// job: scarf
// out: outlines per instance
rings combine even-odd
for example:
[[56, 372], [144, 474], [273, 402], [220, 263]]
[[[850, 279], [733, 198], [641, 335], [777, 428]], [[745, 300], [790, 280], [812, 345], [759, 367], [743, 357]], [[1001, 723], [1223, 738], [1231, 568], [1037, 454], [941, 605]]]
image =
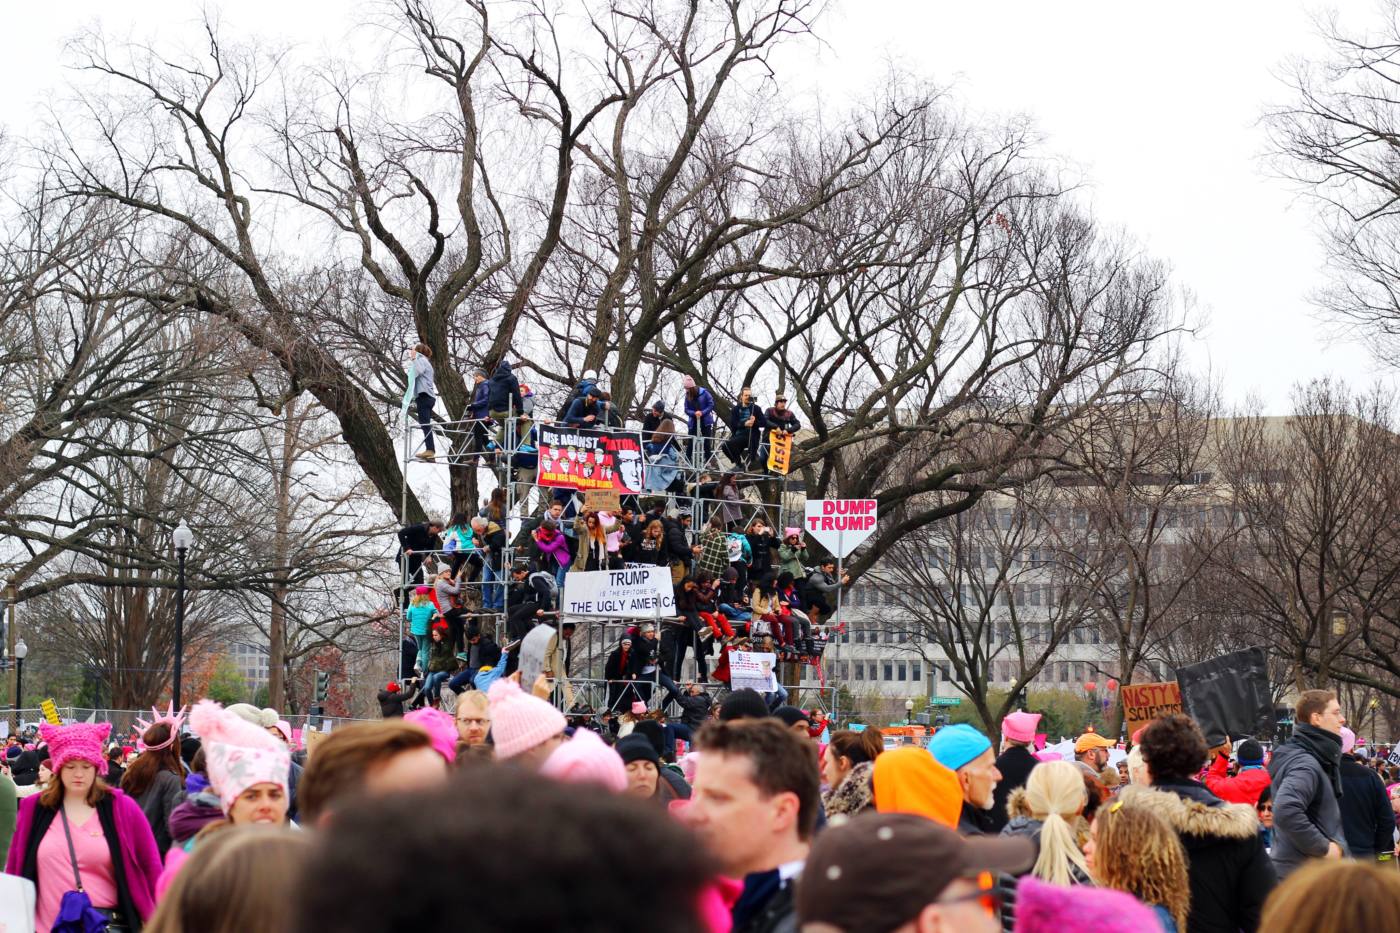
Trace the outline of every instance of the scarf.
[[1309, 724], [1300, 724], [1295, 726], [1292, 741], [1311, 755], [1317, 760], [1329, 778], [1336, 796], [1340, 799], [1343, 794], [1340, 773], [1341, 745], [1341, 736]]

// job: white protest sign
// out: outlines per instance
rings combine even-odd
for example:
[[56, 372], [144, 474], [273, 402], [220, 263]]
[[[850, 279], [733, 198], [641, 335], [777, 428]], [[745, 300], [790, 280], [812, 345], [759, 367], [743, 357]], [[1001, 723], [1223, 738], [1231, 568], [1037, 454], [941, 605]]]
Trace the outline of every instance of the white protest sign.
[[736, 651], [729, 654], [731, 682], [731, 690], [749, 688], [764, 693], [777, 691], [777, 683], [775, 671], [777, 654], [769, 652], [742, 652]]
[[611, 618], [650, 618], [675, 615], [674, 591], [669, 567], [647, 566], [649, 567], [602, 571], [571, 571], [566, 576], [561, 609], [563, 615]]
[[877, 516], [877, 501], [872, 499], [829, 499], [825, 500], [810, 500], [805, 503], [804, 531], [808, 533], [836, 558], [845, 558], [875, 531]]
[[519, 661], [519, 669], [522, 673], [521, 680], [522, 689], [529, 691], [533, 686], [537, 678], [543, 673], [547, 651], [556, 631], [551, 625], [539, 624], [530, 630], [521, 643]]
[[1391, 765], [1400, 766], [1400, 747], [1390, 752], [1386, 759], [1386, 762]]

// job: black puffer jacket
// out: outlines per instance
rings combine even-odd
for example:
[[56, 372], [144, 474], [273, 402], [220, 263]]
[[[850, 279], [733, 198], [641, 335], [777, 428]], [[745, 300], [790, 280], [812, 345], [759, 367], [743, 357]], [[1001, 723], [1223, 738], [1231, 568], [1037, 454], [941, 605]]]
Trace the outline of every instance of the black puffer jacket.
[[1186, 851], [1191, 898], [1186, 933], [1251, 933], [1258, 928], [1262, 905], [1278, 881], [1275, 870], [1261, 839], [1257, 815], [1252, 807], [1242, 804], [1227, 804], [1196, 782], [1158, 782], [1154, 787], [1130, 786], [1120, 791], [1119, 800], [1126, 806], [1134, 806], [1155, 813], [1176, 831]]
[[502, 360], [488, 382], [488, 409], [493, 412], [513, 410], [517, 414], [522, 413], [524, 408], [520, 393], [518, 379], [512, 372], [510, 364]]
[[1378, 774], [1351, 755], [1342, 755], [1340, 773], [1344, 792], [1340, 802], [1342, 819], [1348, 850], [1353, 858], [1373, 861], [1377, 855], [1391, 852], [1393, 848], [1394, 816], [1384, 783]]

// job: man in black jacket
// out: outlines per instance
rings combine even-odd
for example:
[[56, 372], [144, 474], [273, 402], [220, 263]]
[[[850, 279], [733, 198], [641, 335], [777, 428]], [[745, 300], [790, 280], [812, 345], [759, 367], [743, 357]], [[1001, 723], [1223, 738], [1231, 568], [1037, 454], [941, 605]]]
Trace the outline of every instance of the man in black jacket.
[[750, 387], [743, 387], [730, 415], [729, 424], [732, 434], [721, 448], [735, 466], [743, 468], [756, 459], [757, 451], [767, 425], [765, 414], [755, 400]]
[[400, 545], [399, 557], [406, 576], [408, 585], [403, 594], [404, 605], [407, 604], [411, 587], [422, 581], [421, 574], [425, 557], [442, 548], [441, 535], [444, 525], [441, 519], [434, 519], [406, 526], [400, 529], [397, 534]]
[[511, 411], [518, 418], [523, 417], [524, 405], [520, 392], [518, 378], [513, 374], [509, 362], [501, 361], [488, 383], [487, 404], [490, 417], [498, 423], [495, 438], [498, 447], [504, 448], [506, 444], [505, 434]]
[[1379, 856], [1392, 854], [1393, 850], [1394, 816], [1384, 783], [1379, 776], [1352, 753], [1356, 735], [1349, 729], [1342, 726], [1342, 756], [1340, 762], [1340, 774], [1343, 791], [1340, 801], [1341, 814], [1348, 850], [1352, 858], [1364, 861], [1375, 861]]
[[1002, 777], [995, 787], [993, 807], [989, 814], [993, 832], [1000, 832], [1008, 822], [1007, 801], [1012, 791], [1025, 785], [1031, 771], [1039, 762], [1030, 750], [1033, 745], [1041, 714], [1018, 711], [1007, 715], [1002, 722], [1003, 751], [994, 764]]
[[1151, 787], [1133, 785], [1121, 791], [1118, 799], [1126, 806], [1138, 806], [1152, 811], [1175, 830], [1187, 854], [1190, 891], [1190, 910], [1185, 933], [1253, 933], [1258, 927], [1262, 906], [1277, 882], [1277, 875], [1263, 843], [1255, 810], [1250, 805], [1225, 803], [1194, 779], [1208, 760], [1206, 740], [1194, 720], [1181, 714], [1157, 718], [1143, 732], [1139, 745]]

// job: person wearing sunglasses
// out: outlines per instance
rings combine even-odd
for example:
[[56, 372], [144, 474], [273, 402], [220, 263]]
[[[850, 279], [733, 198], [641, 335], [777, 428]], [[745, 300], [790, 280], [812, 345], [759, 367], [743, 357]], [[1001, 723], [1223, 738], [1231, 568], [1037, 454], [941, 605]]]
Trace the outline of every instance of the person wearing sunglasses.
[[868, 931], [991, 933], [1000, 930], [995, 872], [1022, 873], [1034, 862], [1034, 848], [1028, 840], [1014, 837], [979, 837], [965, 840], [952, 830], [915, 814], [866, 812], [821, 834], [813, 845], [796, 892], [797, 914], [801, 933], [864, 933]]

